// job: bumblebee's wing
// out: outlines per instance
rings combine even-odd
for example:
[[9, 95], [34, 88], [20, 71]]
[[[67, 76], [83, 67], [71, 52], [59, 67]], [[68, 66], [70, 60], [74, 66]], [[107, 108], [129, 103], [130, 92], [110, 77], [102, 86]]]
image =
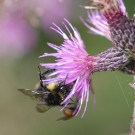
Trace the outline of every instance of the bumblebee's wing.
[[43, 113], [47, 111], [52, 107], [47, 105], [48, 104], [44, 104], [40, 103], [42, 104], [38, 103], [36, 106], [36, 110], [41, 113]]
[[32, 91], [29, 89], [16, 89], [18, 90], [24, 94], [31, 97], [32, 95]]
[[34, 98], [34, 96], [33, 92], [29, 89], [16, 89], [18, 90], [22, 93], [32, 98]]

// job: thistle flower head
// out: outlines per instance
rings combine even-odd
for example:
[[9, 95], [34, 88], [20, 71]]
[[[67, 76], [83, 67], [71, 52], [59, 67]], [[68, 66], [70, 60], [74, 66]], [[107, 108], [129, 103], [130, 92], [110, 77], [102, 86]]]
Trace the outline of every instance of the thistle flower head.
[[126, 16], [127, 16], [127, 14], [126, 9], [124, 5], [123, 0], [92, 0], [92, 6], [85, 8], [90, 10], [88, 10], [88, 17], [87, 22], [93, 25], [96, 28], [94, 28], [90, 26], [84, 21], [83, 21], [84, 23], [90, 30], [93, 34], [97, 34], [103, 36], [104, 36], [108, 39], [111, 40], [111, 35], [109, 25], [118, 21], [119, 19], [119, 17]]
[[[92, 6], [88, 7], [90, 8], [87, 7], [87, 9], [89, 9], [87, 13], [88, 13], [88, 18], [86, 23], [84, 20], [82, 20], [85, 25], [89, 29], [91, 33], [106, 37], [108, 39], [112, 41], [110, 29], [109, 25], [117, 21], [119, 17], [119, 16], [123, 15], [121, 16], [127, 16], [127, 14], [126, 9], [122, 0], [92, 0]], [[90, 26], [89, 24], [93, 25], [95, 27]]]
[[[79, 105], [77, 109], [77, 113], [76, 114], [79, 112], [84, 101], [86, 102], [86, 105], [84, 111], [85, 113], [87, 105], [89, 96], [89, 90], [91, 81], [90, 80], [91, 76], [93, 72], [93, 68], [96, 63], [95, 62], [94, 56], [90, 56], [86, 51], [85, 46], [76, 28], [75, 28], [66, 20], [64, 21], [68, 24], [62, 23], [66, 26], [65, 27], [69, 34], [69, 38], [57, 25], [54, 24], [55, 28], [51, 28], [60, 34], [63, 37], [64, 41], [62, 45], [61, 46], [57, 46], [53, 44], [49, 43], [47, 44], [58, 52], [54, 53], [44, 53], [41, 57], [53, 56], [56, 57], [55, 63], [47, 64], [40, 64], [46, 68], [55, 69], [55, 71], [49, 75], [54, 77], [51, 78], [44, 81], [48, 82], [46, 83], [55, 82], [60, 82], [65, 81], [65, 84], [74, 83], [74, 85], [69, 94], [65, 99], [62, 104], [67, 104], [74, 95], [78, 101]], [[73, 35], [70, 31], [68, 27], [68, 26], [72, 29], [73, 33]]]
[[[127, 57], [134, 58], [135, 56], [134, 52], [135, 48], [135, 23], [133, 19], [129, 19], [127, 15], [126, 10], [124, 4], [122, 0], [93, 0], [93, 3], [97, 9], [98, 10], [89, 10], [88, 15], [88, 22], [87, 24], [85, 21], [84, 23], [90, 30], [92, 33], [104, 36], [110, 40], [111, 40], [114, 46], [121, 52], [127, 55]], [[102, 5], [100, 4], [104, 5], [102, 9], [98, 7], [98, 5]], [[89, 26], [88, 23], [93, 24], [94, 27]]]

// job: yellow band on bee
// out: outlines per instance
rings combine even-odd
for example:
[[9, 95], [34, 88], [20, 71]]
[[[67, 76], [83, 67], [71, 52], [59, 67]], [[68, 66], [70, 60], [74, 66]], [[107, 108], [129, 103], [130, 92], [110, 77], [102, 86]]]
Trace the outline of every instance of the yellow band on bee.
[[58, 83], [54, 82], [56, 83], [51, 83], [46, 86], [48, 90], [52, 91], [57, 87]]

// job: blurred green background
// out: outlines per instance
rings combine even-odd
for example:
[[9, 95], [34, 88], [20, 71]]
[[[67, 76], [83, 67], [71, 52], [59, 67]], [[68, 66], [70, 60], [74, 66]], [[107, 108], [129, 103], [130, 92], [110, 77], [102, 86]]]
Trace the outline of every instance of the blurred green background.
[[[1, 57], [0, 76], [0, 135], [65, 135], [81, 135], [85, 134], [96, 135], [127, 135], [129, 131], [130, 127], [130, 123], [132, 114], [133, 104], [135, 93], [133, 89], [129, 87], [128, 83], [132, 81], [132, 77], [128, 75], [118, 72], [107, 72], [95, 73], [93, 76], [93, 84], [96, 94], [96, 106], [93, 105], [93, 100], [91, 95], [86, 113], [84, 117], [78, 116], [67, 121], [57, 121], [63, 114], [58, 107], [54, 107], [47, 112], [42, 114], [38, 113], [35, 109], [36, 102], [33, 102], [30, 98], [25, 96], [17, 91], [17, 88], [28, 88], [33, 89], [35, 84], [39, 81], [38, 72], [37, 66], [43, 62], [52, 61], [52, 59], [37, 58], [45, 52], [50, 52], [54, 51], [48, 47], [46, 43], [50, 42], [58, 44], [61, 44], [62, 39], [58, 36], [50, 34], [44, 31], [40, 30], [38, 32], [39, 36], [39, 40], [36, 47], [31, 51], [22, 57], [15, 59], [8, 57]], [[87, 47], [88, 52], [91, 54], [96, 54], [110, 47], [111, 47], [111, 43], [105, 38], [89, 34], [88, 35], [87, 29], [81, 22], [78, 17], [83, 15], [86, 19], [86, 14], [84, 9], [80, 8], [80, 5], [86, 3], [81, 0], [75, 0], [74, 5], [72, 11], [74, 13], [69, 20], [79, 31]], [[131, 17], [133, 16], [135, 3], [133, 0], [124, 0], [129, 16]]]

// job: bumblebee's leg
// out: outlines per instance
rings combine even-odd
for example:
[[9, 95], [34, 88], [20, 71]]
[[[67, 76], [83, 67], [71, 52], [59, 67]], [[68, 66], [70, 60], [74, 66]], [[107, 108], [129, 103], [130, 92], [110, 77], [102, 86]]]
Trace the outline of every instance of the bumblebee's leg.
[[56, 70], [54, 69], [46, 69], [45, 71], [41, 73], [40, 71], [42, 79], [46, 79], [45, 75], [54, 71]]
[[65, 86], [66, 85], [66, 81], [68, 77], [68, 74], [67, 74], [64, 81], [62, 82]]
[[40, 85], [42, 88], [44, 87], [43, 84], [41, 72], [39, 65], [38, 67], [39, 73]]
[[38, 66], [39, 73], [40, 79], [46, 79], [45, 75], [54, 71], [56, 70], [54, 69], [47, 69], [43, 72], [41, 73], [40, 67]]
[[40, 80], [46, 79], [45, 75], [54, 71], [56, 70], [54, 69], [46, 69], [42, 74], [40, 68], [38, 65], [39, 74]]

